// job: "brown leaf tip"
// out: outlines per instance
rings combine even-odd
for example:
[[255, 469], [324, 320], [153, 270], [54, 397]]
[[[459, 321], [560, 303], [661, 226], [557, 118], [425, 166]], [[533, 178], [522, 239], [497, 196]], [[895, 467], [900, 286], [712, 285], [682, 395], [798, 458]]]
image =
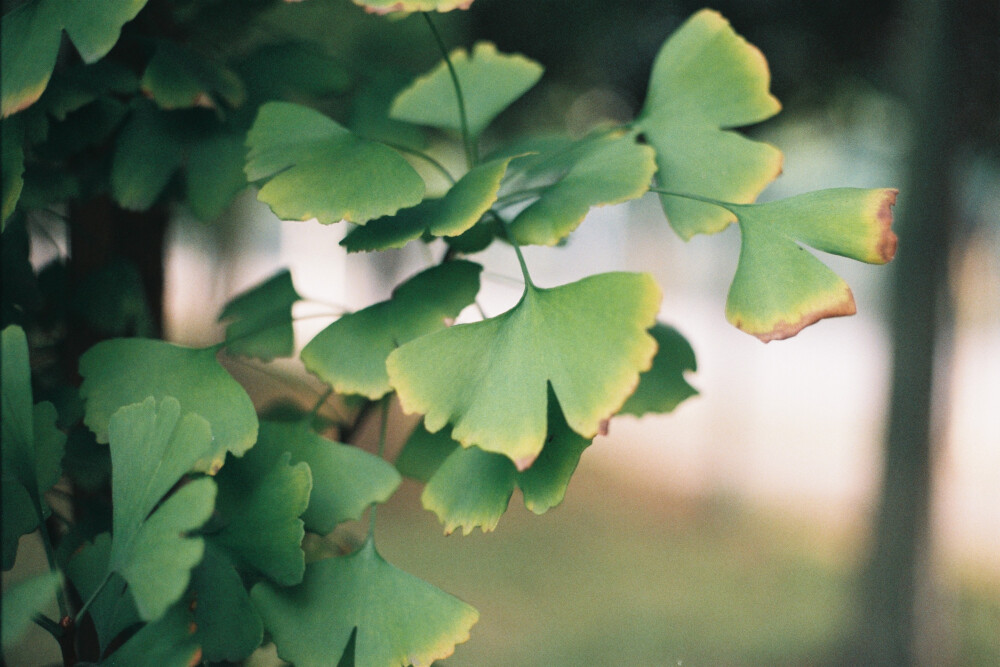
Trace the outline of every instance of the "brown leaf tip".
[[[782, 320], [777, 322], [769, 331], [752, 334], [765, 344], [774, 340], [782, 340], [793, 337], [805, 328], [827, 318], [855, 315], [857, 311], [856, 304], [850, 288], [845, 286], [842, 299], [833, 303], [803, 314], [798, 320], [791, 322]], [[736, 323], [737, 328], [741, 328], [740, 323]]]
[[898, 246], [898, 238], [891, 228], [893, 220], [892, 208], [895, 204], [899, 191], [895, 189], [886, 189], [881, 191], [883, 195], [876, 214], [876, 218], [882, 233], [877, 246], [877, 251], [883, 263], [887, 263], [893, 259]]

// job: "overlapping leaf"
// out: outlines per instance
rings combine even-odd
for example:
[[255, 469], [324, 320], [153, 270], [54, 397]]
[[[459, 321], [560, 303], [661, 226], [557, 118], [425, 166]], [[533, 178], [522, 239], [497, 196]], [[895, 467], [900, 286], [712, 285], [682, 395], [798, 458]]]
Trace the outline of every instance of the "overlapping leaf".
[[66, 567], [67, 575], [79, 594], [82, 600], [88, 600], [97, 593], [88, 610], [95, 626], [102, 653], [122, 631], [141, 621], [131, 594], [127, 590], [125, 581], [117, 574], [112, 573], [111, 578], [98, 593], [98, 589], [109, 570], [112, 543], [111, 534], [106, 532], [97, 536], [92, 543], [85, 544], [69, 561]]
[[[769, 145], [747, 139], [732, 129], [763, 121], [780, 111], [780, 104], [769, 92], [770, 73], [763, 55], [734, 31], [725, 18], [713, 10], [702, 10], [685, 22], [665, 43], [654, 63], [647, 101], [635, 125], [645, 136], [656, 152], [659, 186], [670, 191], [741, 203], [751, 203], [766, 185], [781, 172], [782, 157], [780, 151]], [[716, 233], [734, 220], [728, 212], [698, 201], [663, 198], [662, 203], [669, 222], [682, 238], [688, 239], [697, 233]]]
[[466, 261], [452, 261], [428, 269], [396, 288], [391, 299], [342, 317], [319, 334], [303, 349], [301, 357], [307, 369], [332, 386], [338, 393], [360, 394], [376, 400], [392, 390], [386, 370], [386, 359], [394, 349], [428, 333], [444, 328], [446, 320], [456, 318], [461, 310], [473, 302], [479, 289], [480, 265]]
[[111, 189], [113, 197], [124, 209], [142, 211], [153, 205], [169, 182], [171, 177], [184, 162], [183, 146], [169, 124], [166, 114], [147, 103], [136, 105], [131, 116], [118, 137], [111, 169]]
[[423, 197], [424, 181], [401, 155], [384, 145], [362, 139], [319, 112], [299, 105], [283, 102], [269, 102], [261, 107], [247, 138], [249, 149], [245, 171], [250, 181], [266, 180], [258, 195], [280, 218], [303, 220], [314, 218], [327, 225], [343, 219], [360, 224], [377, 217], [394, 214], [399, 209], [416, 205]]
[[231, 107], [239, 106], [245, 101], [246, 94], [242, 81], [235, 73], [217, 61], [172, 42], [164, 41], [159, 44], [142, 77], [141, 84], [143, 92], [164, 109], [172, 109], [196, 107], [215, 107], [219, 99]]
[[354, 664], [358, 667], [404, 667], [408, 665], [427, 665], [452, 654], [455, 644], [468, 640], [470, 627], [478, 620], [478, 613], [474, 608], [421, 580], [400, 570], [383, 560], [370, 539], [361, 549], [349, 556], [325, 559], [308, 565], [303, 583], [291, 588], [278, 588], [265, 581], [256, 585], [250, 594], [278, 648], [278, 655], [300, 667], [326, 667], [343, 653], [356, 627]]
[[31, 0], [20, 5], [3, 17], [0, 44], [0, 57], [3, 63], [1, 86], [2, 92], [2, 116], [6, 117], [33, 104], [45, 89], [54, 68], [64, 28], [85, 63], [93, 63], [105, 55], [118, 40], [122, 26], [135, 17], [145, 4], [147, 0], [95, 0], [82, 4], [74, 0]]
[[221, 130], [201, 137], [187, 145], [186, 193], [188, 205], [198, 219], [206, 222], [214, 220], [226, 210], [234, 199], [247, 185], [243, 167], [245, 154], [244, 137], [225, 130]]
[[412, 340], [389, 355], [386, 364], [392, 386], [396, 389], [405, 412], [425, 414], [425, 427], [433, 433], [451, 423], [456, 441], [508, 456], [521, 471], [529, 467], [542, 450], [547, 432], [547, 388], [550, 382], [569, 427], [587, 439], [599, 432], [601, 422], [616, 412], [635, 388], [640, 372], [649, 369], [657, 344], [645, 331], [653, 325], [661, 294], [651, 277], [645, 274], [606, 273], [552, 289], [540, 289], [528, 284], [520, 303], [502, 315], [479, 322], [459, 325]]
[[215, 477], [220, 489], [216, 508], [223, 529], [211, 535], [212, 542], [228, 551], [242, 568], [262, 573], [282, 585], [291, 585], [300, 582], [305, 564], [301, 543], [304, 533], [303, 521], [299, 518], [308, 505], [312, 483], [310, 468], [306, 463], [291, 464], [289, 453], [269, 458], [267, 466], [260, 465], [258, 448], [254, 447], [243, 458], [230, 460]]
[[210, 662], [223, 662], [238, 663], [245, 659], [263, 642], [263, 627], [261, 618], [252, 604], [241, 577], [228, 557], [208, 542], [202, 562], [192, 571], [191, 586], [195, 602], [194, 619], [196, 627], [195, 640], [201, 645], [204, 659]]
[[188, 348], [150, 339], [113, 339], [94, 346], [81, 357], [79, 369], [84, 380], [80, 390], [81, 396], [86, 399], [85, 423], [96, 435], [98, 442], [108, 442], [108, 423], [113, 413], [121, 407], [141, 401], [150, 396], [158, 400], [171, 395], [180, 402], [183, 412], [194, 412], [205, 418], [211, 425], [213, 448], [195, 467], [203, 471], [215, 471], [221, 466], [227, 451], [239, 456], [253, 446], [257, 436], [257, 416], [249, 396], [216, 360], [214, 348]]
[[[472, 54], [461, 48], [452, 51], [449, 56], [461, 84], [470, 134], [475, 138], [503, 111], [535, 85], [542, 75], [544, 69], [537, 63], [519, 55], [501, 54], [492, 43], [479, 42], [474, 45]], [[442, 61], [438, 66], [417, 79], [397, 96], [390, 111], [391, 117], [416, 124], [457, 131], [462, 129], [457, 96], [446, 63]]]
[[394, 468], [382, 459], [360, 449], [331, 441], [317, 434], [305, 421], [288, 423], [263, 421], [258, 442], [245, 459], [248, 465], [270, 468], [285, 453], [289, 454], [293, 463], [306, 463], [311, 471], [313, 483], [307, 507], [301, 516], [307, 530], [324, 535], [330, 533], [336, 525], [346, 520], [357, 519], [370, 504], [384, 502], [394, 493], [400, 482], [400, 477]]
[[341, 243], [350, 252], [378, 250], [401, 247], [425, 234], [438, 237], [453, 237], [462, 234], [474, 225], [490, 208], [496, 200], [499, 187], [511, 158], [503, 158], [477, 165], [464, 176], [441, 198], [425, 200], [415, 207], [399, 211], [396, 215], [374, 220], [364, 226], [353, 229]]
[[541, 191], [539, 199], [519, 213], [512, 222], [510, 228], [517, 241], [523, 244], [553, 245], [565, 237], [578, 226], [592, 206], [615, 204], [639, 197], [647, 191], [656, 168], [653, 149], [636, 143], [633, 136], [624, 136], [619, 132], [609, 134], [605, 133], [582, 140], [579, 147], [553, 156], [548, 162], [550, 168], [556, 167], [551, 163], [566, 164], [568, 168], [563, 176]]
[[639, 385], [618, 413], [639, 416], [649, 413], [662, 414], [672, 412], [681, 402], [699, 393], [684, 378], [685, 371], [696, 371], [696, 361], [694, 352], [687, 340], [673, 327], [658, 323], [649, 331], [657, 341], [658, 349], [650, 370], [640, 375]]
[[219, 317], [219, 321], [231, 320], [226, 329], [226, 348], [229, 353], [258, 358], [269, 362], [276, 357], [286, 357], [294, 354], [294, 333], [292, 323], [292, 305], [301, 298], [294, 288], [290, 272], [286, 269], [231, 300], [225, 307]]
[[48, 604], [53, 601], [61, 582], [61, 577], [58, 572], [52, 571], [23, 581], [5, 590], [2, 599], [2, 624], [0, 631], [3, 649], [11, 647], [20, 639], [24, 632], [32, 624], [32, 619], [37, 613], [41, 613]]
[[493, 529], [506, 509], [515, 485], [521, 488], [526, 507], [538, 515], [561, 503], [583, 450], [592, 442], [570, 429], [550, 391], [548, 419], [549, 433], [541, 453], [529, 469], [519, 472], [507, 457], [483, 451], [477, 447], [464, 448], [451, 438], [450, 429], [443, 429], [434, 434], [428, 433], [422, 425], [418, 426], [397, 459], [397, 465], [402, 473], [427, 483], [421, 498], [424, 507], [436, 513], [447, 534], [461, 527], [466, 535], [476, 526], [487, 532]]
[[206, 477], [185, 484], [164, 500], [167, 494], [194, 465], [213, 449], [211, 428], [208, 422], [196, 414], [181, 415], [181, 404], [171, 396], [158, 402], [151, 397], [142, 402], [121, 408], [111, 418], [108, 429], [113, 470], [112, 484], [113, 534], [108, 570], [118, 574], [127, 582], [140, 617], [147, 621], [157, 620], [180, 598], [188, 584], [190, 570], [201, 560], [204, 550], [203, 538], [185, 536], [206, 522], [213, 510], [216, 493], [215, 481]]
[[201, 652], [191, 612], [185, 604], [178, 604], [169, 609], [160, 619], [144, 626], [123, 645], [100, 663], [102, 667], [136, 667], [142, 665], [155, 665], [159, 667], [187, 667], [201, 663]]
[[17, 326], [9, 326], [2, 331], [2, 386], [0, 392], [2, 400], [2, 454], [4, 485], [3, 542], [3, 569], [13, 567], [19, 536], [36, 528], [49, 512], [43, 494], [58, 481], [62, 471], [61, 462], [67, 436], [56, 428], [57, 413], [53, 405], [47, 402], [32, 404], [31, 374], [28, 356], [28, 344], [23, 330]]
[[898, 239], [891, 229], [892, 212], [897, 190], [840, 188], [813, 192], [769, 203], [752, 205], [725, 205], [739, 219], [742, 241], [738, 265], [729, 293], [726, 307], [727, 319], [734, 325], [766, 342], [787, 338], [823, 318], [854, 314], [856, 307], [851, 290], [843, 280], [799, 244], [869, 263], [882, 264], [892, 260]]
[[431, 11], [446, 12], [456, 9], [468, 9], [474, 0], [354, 0], [355, 3], [365, 8], [368, 12], [378, 14], [425, 12]]

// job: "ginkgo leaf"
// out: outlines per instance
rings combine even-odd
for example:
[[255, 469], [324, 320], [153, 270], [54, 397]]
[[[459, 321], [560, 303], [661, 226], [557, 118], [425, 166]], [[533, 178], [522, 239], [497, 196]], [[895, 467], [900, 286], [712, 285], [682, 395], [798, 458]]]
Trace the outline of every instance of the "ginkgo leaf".
[[550, 382], [570, 428], [589, 439], [599, 431], [601, 422], [616, 412], [635, 388], [640, 372], [648, 369], [657, 345], [645, 330], [653, 325], [661, 294], [653, 279], [646, 274], [606, 273], [552, 289], [540, 289], [528, 283], [520, 303], [502, 315], [479, 322], [459, 325], [418, 338], [391, 352], [385, 366], [405, 412], [425, 414], [425, 425], [432, 433], [450, 423], [454, 426], [453, 437], [462, 443], [508, 456], [521, 471], [529, 467], [541, 451], [546, 436], [547, 387]]
[[103, 667], [136, 667], [140, 665], [155, 665], [159, 667], [188, 667], [201, 663], [201, 652], [196, 633], [196, 626], [187, 605], [179, 604], [172, 607], [158, 620], [142, 627], [137, 633], [99, 664]]
[[292, 323], [292, 305], [301, 298], [294, 288], [290, 272], [285, 269], [233, 299], [225, 307], [219, 317], [219, 321], [231, 320], [226, 329], [226, 350], [233, 354], [254, 357], [269, 362], [276, 357], [286, 357], [294, 354], [294, 333]]
[[111, 534], [106, 532], [95, 537], [92, 543], [85, 543], [67, 563], [66, 573], [82, 600], [88, 600], [96, 593], [97, 597], [93, 599], [88, 609], [90, 615], [93, 620], [102, 652], [127, 628], [141, 621], [131, 594], [127, 590], [125, 580], [113, 572], [109, 581], [100, 588], [109, 567], [112, 543]]
[[7, 220], [15, 209], [24, 185], [24, 137], [23, 126], [19, 117], [0, 121], [0, 172], [2, 176], [2, 200], [0, 208], [0, 233], [6, 226]]
[[7, 649], [16, 644], [26, 629], [30, 626], [35, 615], [42, 612], [47, 605], [54, 600], [62, 579], [58, 571], [51, 571], [15, 584], [4, 590], [2, 598], [2, 626], [0, 626], [0, 633], [3, 648]]
[[694, 351], [686, 339], [675, 328], [658, 323], [649, 331], [657, 341], [658, 349], [650, 370], [640, 375], [639, 385], [618, 413], [639, 416], [649, 413], [662, 414], [672, 412], [681, 402], [699, 393], [684, 378], [685, 371], [696, 371], [696, 361]]
[[216, 475], [219, 491], [216, 510], [223, 529], [210, 535], [212, 542], [228, 551], [242, 568], [262, 573], [282, 585], [291, 585], [300, 582], [305, 565], [301, 543], [304, 533], [303, 521], [299, 518], [308, 505], [312, 482], [310, 467], [305, 463], [291, 464], [289, 453], [274, 458], [264, 467], [255, 460], [258, 447], [254, 447], [243, 458], [230, 460]]
[[332, 532], [336, 525], [346, 520], [357, 519], [371, 504], [385, 502], [394, 493], [400, 482], [400, 476], [393, 467], [382, 459], [356, 447], [341, 444], [324, 438], [311, 429], [307, 421], [286, 423], [262, 421], [258, 443], [244, 459], [247, 464], [269, 468], [285, 453], [289, 454], [293, 463], [305, 462], [311, 471], [313, 483], [307, 509], [300, 514], [307, 530], [324, 535]]
[[113, 473], [112, 480], [113, 536], [108, 568], [122, 577], [128, 584], [140, 617], [147, 621], [157, 620], [180, 598], [188, 584], [190, 570], [202, 559], [204, 539], [185, 535], [203, 525], [212, 514], [216, 493], [215, 481], [206, 477], [190, 481], [164, 500], [167, 494], [188, 471], [212, 449], [212, 432], [208, 422], [196, 414], [181, 415], [181, 404], [169, 395], [158, 403], [151, 397], [140, 403], [123, 407], [113, 415], [108, 426]]
[[83, 381], [79, 392], [86, 401], [85, 423], [96, 435], [98, 442], [108, 443], [108, 424], [112, 414], [120, 407], [141, 401], [150, 396], [159, 400], [166, 396], [173, 396], [179, 401], [184, 412], [198, 413], [211, 424], [213, 448], [194, 468], [200, 471], [215, 471], [221, 466], [227, 451], [239, 456], [253, 446], [257, 436], [257, 416], [252, 402], [244, 390], [217, 361], [215, 348], [188, 348], [156, 340], [131, 338], [102, 341], [81, 356], [79, 368]]
[[371, 219], [392, 214], [401, 208], [413, 206], [420, 202], [424, 193], [424, 181], [400, 154], [382, 144], [362, 139], [315, 110], [288, 102], [270, 102], [261, 106], [247, 138], [249, 149], [244, 172], [251, 181], [266, 180], [257, 198], [269, 204], [275, 214], [284, 219], [306, 220], [315, 218], [326, 225], [342, 219], [361, 224]]
[[892, 211], [898, 191], [891, 189], [868, 189], [841, 188], [814, 192], [764, 204], [746, 205], [725, 204], [739, 219], [742, 241], [738, 265], [728, 296], [726, 308], [727, 319], [734, 325], [766, 342], [791, 337], [807, 326], [824, 318], [855, 314], [856, 308], [851, 290], [843, 280], [798, 244], [803, 243], [823, 251], [874, 264], [883, 264], [891, 260], [896, 250], [897, 238], [891, 229]]
[[125, 209], [139, 211], [146, 210], [154, 204], [184, 160], [183, 147], [170, 125], [166, 114], [147, 103], [136, 105], [130, 118], [118, 136], [111, 168], [111, 192], [115, 200]]
[[[497, 116], [537, 83], [543, 72], [542, 66], [524, 56], [502, 54], [490, 42], [479, 42], [474, 45], [471, 57], [465, 49], [455, 49], [449, 56], [462, 88], [469, 133], [476, 138]], [[457, 131], [462, 129], [457, 97], [447, 65], [443, 60], [438, 66], [417, 79], [397, 96], [390, 110], [390, 117], [416, 124]]]
[[0, 44], [0, 59], [3, 63], [0, 85], [2, 92], [2, 116], [6, 117], [31, 105], [39, 98], [46, 87], [55, 65], [64, 28], [85, 63], [93, 63], [105, 55], [118, 40], [122, 26], [134, 18], [146, 4], [146, 0], [92, 0], [84, 6], [74, 0], [31, 0], [20, 5], [3, 17]]
[[194, 619], [196, 626], [195, 640], [201, 645], [204, 659], [210, 662], [223, 662], [238, 663], [247, 658], [263, 642], [263, 627], [261, 618], [253, 606], [241, 577], [228, 557], [209, 542], [202, 561], [192, 572], [190, 589], [195, 601]]
[[196, 107], [216, 107], [216, 98], [224, 101], [231, 107], [238, 107], [244, 102], [246, 94], [242, 81], [233, 71], [204, 54], [198, 53], [170, 41], [163, 41], [157, 45], [156, 51], [147, 66], [141, 81], [142, 91], [164, 109], [172, 109]]
[[0, 367], [2, 406], [2, 440], [0, 444], [4, 474], [3, 569], [9, 569], [14, 563], [18, 537], [35, 529], [50, 513], [43, 495], [60, 479], [66, 436], [56, 427], [57, 411], [49, 401], [32, 405], [31, 373], [27, 340], [23, 330], [16, 325], [5, 328], [2, 333], [2, 363]]
[[354, 664], [358, 667], [404, 667], [408, 665], [427, 666], [452, 654], [455, 644], [468, 640], [470, 627], [478, 620], [478, 612], [467, 604], [386, 562], [377, 552], [372, 539], [350, 556], [325, 559], [309, 565], [302, 583], [292, 588], [279, 588], [263, 581], [253, 588], [251, 595], [277, 647], [279, 657], [301, 667], [325, 667], [342, 655], [356, 627]]
[[479, 277], [482, 267], [476, 263], [461, 260], [444, 263], [426, 270], [397, 287], [391, 299], [342, 317], [318, 334], [302, 351], [301, 358], [307, 369], [342, 394], [360, 394], [375, 400], [392, 390], [386, 370], [386, 359], [393, 350], [416, 338], [445, 327], [447, 319], [453, 319], [474, 300], [479, 290]]
[[572, 164], [561, 178], [541, 191], [539, 199], [519, 213], [512, 222], [510, 228], [516, 240], [523, 244], [553, 245], [565, 237], [578, 226], [592, 206], [615, 204], [639, 197], [647, 191], [656, 168], [653, 149], [636, 143], [634, 137], [617, 132], [584, 139], [579, 150], [569, 152], [572, 156]]
[[425, 200], [415, 207], [400, 211], [395, 215], [371, 221], [364, 226], [354, 229], [340, 242], [349, 252], [380, 250], [403, 247], [407, 243], [420, 237], [425, 233], [437, 237], [455, 237], [468, 230], [487, 212], [496, 200], [499, 187], [511, 158], [502, 158], [477, 165], [464, 176], [441, 198]]
[[[781, 172], [782, 154], [773, 146], [747, 139], [733, 129], [762, 121], [778, 113], [781, 104], [769, 93], [770, 75], [764, 56], [734, 31], [726, 19], [713, 10], [702, 10], [690, 18], [667, 40], [654, 62], [647, 101], [635, 124], [655, 150], [658, 168], [657, 179], [659, 186], [670, 191], [741, 203], [751, 203], [766, 185]], [[697, 233], [716, 233], [734, 220], [727, 211], [696, 201], [662, 197], [661, 202], [670, 224], [685, 241]]]
[[493, 529], [506, 509], [515, 485], [521, 488], [526, 508], [540, 515], [562, 502], [571, 477], [583, 451], [591, 442], [569, 428], [550, 389], [548, 420], [549, 433], [542, 452], [529, 469], [519, 472], [507, 457], [483, 451], [476, 447], [463, 448], [454, 440], [447, 428], [431, 435], [421, 424], [414, 431], [397, 460], [397, 466], [403, 474], [427, 482], [421, 497], [424, 508], [435, 512], [448, 534], [461, 527], [467, 535], [476, 526], [487, 532]]
[[237, 195], [248, 186], [243, 169], [245, 153], [245, 137], [225, 131], [219, 131], [189, 143], [187, 151], [187, 161], [185, 174], [187, 202], [195, 216], [203, 222], [213, 221], [227, 209]]
[[433, 11], [446, 12], [456, 9], [464, 10], [469, 8], [474, 0], [354, 0], [355, 4], [362, 6], [370, 13], [379, 14], [423, 12]]

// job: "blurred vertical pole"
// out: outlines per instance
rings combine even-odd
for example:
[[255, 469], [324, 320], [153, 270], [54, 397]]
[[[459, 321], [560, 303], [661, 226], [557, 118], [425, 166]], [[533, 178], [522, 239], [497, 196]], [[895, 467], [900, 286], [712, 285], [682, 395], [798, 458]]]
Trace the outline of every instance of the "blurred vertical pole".
[[941, 317], [947, 304], [947, 263], [955, 225], [954, 164], [959, 141], [957, 91], [960, 85], [954, 64], [956, 15], [961, 12], [960, 0], [909, 0], [904, 6], [909, 22], [905, 46], [909, 52], [901, 73], [914, 123], [907, 175], [900, 197], [899, 252], [896, 258], [892, 296], [892, 382], [881, 494], [874, 527], [874, 542], [860, 592], [861, 614], [855, 665], [902, 666], [925, 664], [918, 652], [916, 619], [925, 585], [934, 444], [932, 434], [934, 379], [939, 337], [947, 337], [947, 318]]

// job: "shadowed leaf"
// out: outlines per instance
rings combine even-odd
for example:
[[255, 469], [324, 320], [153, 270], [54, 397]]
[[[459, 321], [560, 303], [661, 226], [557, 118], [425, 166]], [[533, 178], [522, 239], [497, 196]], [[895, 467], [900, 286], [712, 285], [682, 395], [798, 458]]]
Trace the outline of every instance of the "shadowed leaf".
[[191, 613], [185, 604], [179, 604], [174, 606], [162, 617], [157, 621], [146, 625], [125, 643], [99, 664], [103, 667], [137, 667], [141, 665], [155, 665], [159, 667], [188, 667], [201, 663], [201, 649], [198, 643], [195, 624]]
[[241, 578], [231, 561], [209, 542], [206, 546], [205, 555], [201, 563], [192, 571], [191, 586], [195, 601], [194, 620], [197, 627], [194, 639], [201, 644], [204, 658], [211, 662], [230, 662], [237, 663], [247, 658], [263, 642], [263, 626], [259, 615], [254, 608]]
[[231, 320], [226, 329], [226, 350], [232, 354], [254, 357], [269, 362], [276, 357], [288, 357], [294, 353], [294, 333], [292, 323], [292, 305], [301, 298], [294, 288], [290, 272], [286, 269], [231, 300], [225, 307], [219, 317], [219, 321]]
[[58, 572], [47, 572], [41, 575], [25, 580], [5, 590], [2, 597], [2, 625], [0, 633], [4, 650], [11, 647], [20, 639], [26, 629], [31, 625], [34, 615], [43, 611], [54, 599], [62, 579]]
[[291, 588], [277, 588], [265, 581], [255, 586], [250, 594], [278, 648], [278, 655], [300, 667], [325, 667], [342, 655], [352, 634], [356, 630], [354, 665], [358, 667], [404, 667], [408, 665], [429, 665], [452, 654], [455, 644], [468, 640], [470, 627], [478, 620], [478, 612], [470, 606], [423, 581], [396, 568], [381, 558], [370, 539], [362, 548], [349, 556], [325, 559], [308, 565], [303, 583]]
[[547, 431], [547, 387], [550, 382], [570, 428], [588, 439], [599, 431], [601, 422], [616, 412], [635, 388], [639, 373], [649, 368], [656, 345], [646, 331], [653, 324], [661, 295], [652, 278], [644, 274], [606, 273], [552, 289], [540, 289], [528, 284], [519, 304], [502, 315], [479, 322], [459, 325], [414, 340], [393, 351], [386, 362], [391, 384], [396, 388], [405, 412], [425, 414], [426, 428], [433, 433], [450, 423], [454, 426], [453, 437], [465, 445], [476, 445], [485, 450], [506, 455], [522, 470], [528, 468], [542, 450]]
[[[762, 121], [778, 113], [781, 104], [769, 93], [770, 73], [763, 55], [734, 31], [725, 18], [713, 10], [702, 10], [686, 21], [664, 44], [654, 64], [646, 103], [635, 124], [656, 151], [658, 185], [670, 191], [741, 203], [751, 203], [766, 185], [781, 172], [782, 157], [780, 151], [769, 145], [747, 139], [733, 129]], [[697, 201], [661, 198], [663, 209], [676, 232], [686, 240], [699, 233], [716, 233], [734, 220], [727, 211]]]
[[284, 219], [306, 220], [314, 218], [327, 225], [344, 219], [359, 224], [419, 203], [424, 193], [424, 181], [402, 156], [384, 145], [360, 138], [322, 114], [306, 107], [286, 102], [269, 102], [261, 107], [247, 138], [249, 149], [244, 170], [251, 181], [266, 180], [257, 198], [269, 204], [275, 214]]
[[400, 211], [395, 215], [371, 221], [364, 226], [353, 229], [340, 243], [350, 252], [378, 250], [403, 247], [407, 243], [420, 237], [425, 233], [437, 237], [455, 237], [468, 230], [487, 212], [495, 201], [500, 184], [511, 158], [506, 158], [480, 164], [468, 172], [442, 198], [426, 200], [417, 206]]
[[687, 340], [673, 327], [657, 323], [649, 332], [657, 340], [658, 348], [651, 370], [641, 374], [637, 389], [629, 398], [619, 413], [641, 416], [647, 413], [655, 413], [662, 414], [672, 412], [681, 402], [699, 393], [685, 380], [684, 372], [697, 370], [694, 352]]
[[137, 105], [128, 121], [118, 136], [111, 169], [111, 189], [114, 199], [125, 209], [139, 211], [146, 210], [154, 204], [174, 174], [183, 164], [184, 152], [179, 138], [169, 124], [165, 113], [146, 103]]
[[[88, 611], [94, 623], [100, 647], [103, 652], [115, 638], [125, 629], [141, 621], [131, 594], [126, 590], [126, 582], [117, 574], [112, 574], [111, 579], [92, 602]], [[90, 543], [84, 544], [66, 565], [66, 573], [83, 600], [88, 600], [98, 589], [109, 569], [112, 541], [110, 533], [101, 533]]]
[[238, 107], [244, 102], [246, 94], [242, 81], [235, 73], [220, 63], [206, 56], [169, 41], [158, 43], [156, 51], [146, 68], [141, 81], [142, 91], [164, 109], [174, 109], [196, 107], [217, 107], [217, 99], [223, 101], [230, 107]]
[[24, 183], [23, 179], [24, 167], [24, 136], [22, 123], [19, 118], [0, 120], [0, 130], [2, 142], [0, 146], [0, 173], [2, 173], [2, 205], [0, 209], [0, 233], [6, 226], [7, 220], [16, 208]]
[[385, 360], [393, 350], [419, 337], [445, 327], [447, 319], [453, 319], [474, 300], [479, 288], [480, 265], [466, 261], [452, 261], [427, 269], [396, 288], [391, 299], [342, 317], [318, 334], [302, 351], [301, 357], [307, 369], [342, 394], [360, 394], [374, 400], [391, 391]]
[[[501, 54], [492, 43], [477, 42], [471, 55], [463, 48], [453, 50], [449, 56], [462, 88], [470, 134], [476, 137], [504, 110], [535, 85], [542, 75], [543, 69], [540, 65], [520, 55]], [[416, 80], [396, 97], [390, 112], [392, 118], [417, 124], [450, 130], [459, 131], [462, 127], [457, 98], [447, 64], [443, 62]]]

